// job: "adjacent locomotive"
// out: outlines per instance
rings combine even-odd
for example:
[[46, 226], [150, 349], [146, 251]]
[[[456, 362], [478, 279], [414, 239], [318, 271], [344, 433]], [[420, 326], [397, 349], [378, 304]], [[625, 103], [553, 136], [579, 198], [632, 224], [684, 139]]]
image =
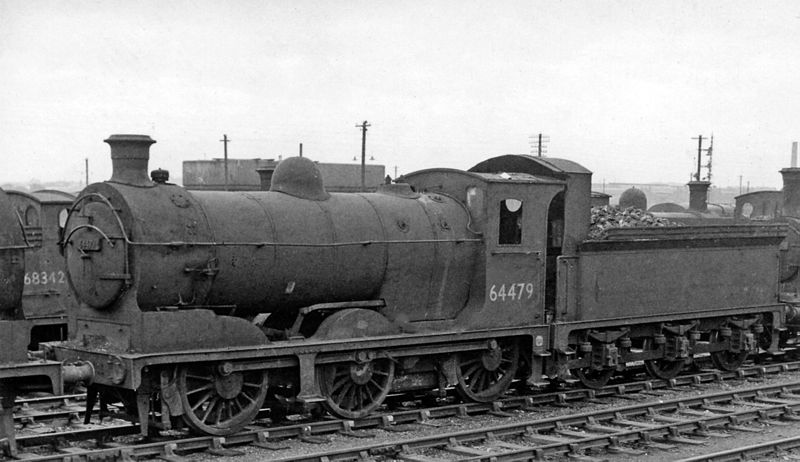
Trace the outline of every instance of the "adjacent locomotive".
[[779, 334], [785, 330], [785, 304], [779, 299], [779, 246], [787, 234], [784, 225], [749, 225], [691, 233], [674, 229], [611, 233], [609, 241], [588, 241], [591, 172], [568, 160], [508, 155], [487, 160], [469, 170], [429, 169], [404, 176], [405, 183], [386, 185], [374, 193], [327, 193], [312, 161], [295, 157], [279, 163], [269, 192], [190, 191], [165, 182], [163, 175], [146, 176], [151, 138], [140, 135], [113, 135], [105, 141], [111, 146], [113, 173], [110, 181], [88, 186], [75, 201], [65, 224], [63, 243], [70, 283], [81, 305], [70, 314], [70, 341], [48, 345], [53, 358], [63, 361], [83, 360], [95, 365], [91, 394], [122, 396], [135, 408], [145, 433], [151, 413], [160, 413], [164, 427], [180, 415], [193, 430], [222, 436], [249, 424], [266, 399], [289, 398], [304, 403], [322, 403], [332, 414], [360, 419], [379, 407], [389, 393], [455, 387], [467, 400], [490, 401], [500, 396], [518, 375], [534, 386], [575, 374], [588, 385], [599, 386], [628, 362], [643, 361], [654, 376], [672, 377], [697, 354], [709, 353], [720, 368], [733, 369], [759, 347], [779, 353]]
[[66, 339], [67, 313], [76, 303], [68, 284], [64, 260], [58, 245], [69, 208], [75, 197], [71, 194], [65, 192], [52, 190], [42, 190], [31, 193], [16, 191], [7, 191], [11, 208], [16, 215], [11, 224], [22, 228], [24, 242], [26, 246], [24, 250], [24, 260], [23, 290], [21, 304], [23, 317], [33, 323], [30, 344], [31, 350], [36, 350], [40, 342]]
[[25, 309], [26, 265], [29, 259], [34, 260], [30, 243], [31, 235], [26, 236], [24, 220], [18, 215], [19, 194], [8, 193], [0, 189], [0, 449], [13, 456], [16, 452], [13, 416], [14, 401], [19, 387], [32, 379], [47, 378], [52, 389], [57, 393], [62, 392], [62, 368], [61, 363], [28, 359], [28, 347], [34, 322], [25, 318], [29, 314]]

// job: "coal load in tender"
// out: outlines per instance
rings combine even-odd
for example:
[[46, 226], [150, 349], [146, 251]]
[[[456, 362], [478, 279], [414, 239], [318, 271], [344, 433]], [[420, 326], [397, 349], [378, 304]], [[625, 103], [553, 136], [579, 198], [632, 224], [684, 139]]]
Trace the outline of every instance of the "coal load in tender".
[[589, 233], [589, 238], [597, 240], [606, 238], [607, 230], [612, 228], [627, 227], [652, 227], [681, 226], [679, 224], [663, 218], [659, 218], [643, 210], [632, 207], [622, 209], [618, 206], [604, 206], [600, 207], [593, 207], [591, 212], [591, 223]]

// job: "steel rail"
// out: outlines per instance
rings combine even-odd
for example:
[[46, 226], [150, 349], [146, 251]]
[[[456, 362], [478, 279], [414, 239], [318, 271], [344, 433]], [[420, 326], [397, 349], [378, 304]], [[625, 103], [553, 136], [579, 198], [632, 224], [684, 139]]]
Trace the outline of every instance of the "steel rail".
[[679, 460], [676, 462], [712, 462], [735, 461], [747, 460], [749, 458], [761, 457], [778, 453], [782, 451], [786, 451], [800, 447], [800, 436], [785, 438], [727, 450]]

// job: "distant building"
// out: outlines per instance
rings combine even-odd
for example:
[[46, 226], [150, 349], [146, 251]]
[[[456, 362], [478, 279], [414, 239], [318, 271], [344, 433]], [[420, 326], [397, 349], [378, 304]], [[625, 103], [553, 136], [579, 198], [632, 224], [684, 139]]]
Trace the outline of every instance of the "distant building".
[[[193, 190], [223, 190], [225, 185], [223, 159], [183, 161], [183, 184], [186, 189]], [[232, 191], [249, 191], [261, 189], [261, 181], [256, 169], [274, 168], [280, 162], [273, 159], [228, 159], [228, 189]], [[361, 190], [361, 164], [317, 163], [326, 189], [330, 192], [356, 192]], [[385, 180], [385, 165], [365, 165], [365, 185], [367, 191], [375, 191], [378, 185], [383, 184]]]
[[591, 207], [599, 207], [608, 206], [610, 202], [611, 195], [601, 192], [591, 191]]
[[765, 219], [773, 219], [782, 215], [783, 204], [784, 196], [782, 191], [756, 191], [745, 194], [736, 197], [736, 205], [734, 215], [736, 218]]

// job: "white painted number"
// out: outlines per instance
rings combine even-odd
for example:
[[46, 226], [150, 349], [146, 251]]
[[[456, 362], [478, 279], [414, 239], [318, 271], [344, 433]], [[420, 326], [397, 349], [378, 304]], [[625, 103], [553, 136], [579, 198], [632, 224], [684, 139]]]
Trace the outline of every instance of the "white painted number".
[[52, 272], [48, 273], [43, 271], [44, 272], [26, 272], [24, 276], [24, 285], [35, 285], [58, 284], [66, 284], [66, 274], [62, 271]]
[[503, 302], [507, 301], [522, 300], [523, 298], [528, 299], [532, 298], [534, 291], [534, 287], [532, 283], [512, 283], [507, 285], [503, 284], [498, 287], [497, 285], [492, 285], [489, 292], [489, 297], [490, 301], [495, 302], [499, 300]]

